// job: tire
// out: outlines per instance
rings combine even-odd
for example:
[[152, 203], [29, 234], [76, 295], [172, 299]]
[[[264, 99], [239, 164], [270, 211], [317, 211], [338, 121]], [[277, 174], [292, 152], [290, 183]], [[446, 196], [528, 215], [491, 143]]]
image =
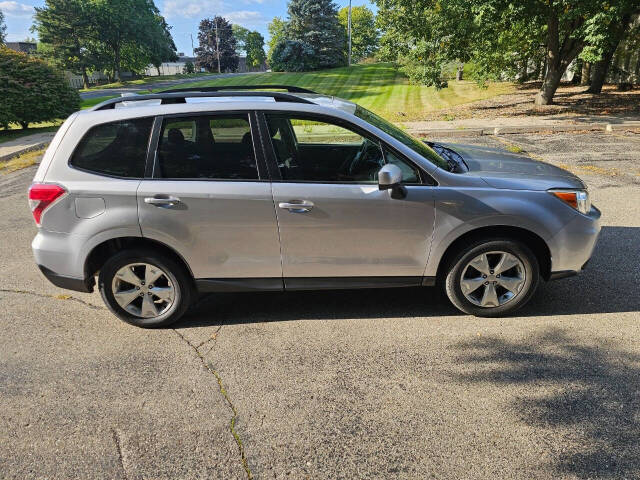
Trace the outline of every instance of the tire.
[[[193, 288], [190, 276], [183, 266], [172, 259], [152, 251], [139, 249], [131, 249], [118, 253], [106, 261], [99, 274], [98, 285], [104, 302], [111, 312], [127, 323], [144, 328], [155, 328], [168, 326], [180, 319], [190, 306], [193, 295]], [[158, 283], [156, 284], [146, 284], [146, 278]], [[131, 271], [134, 276], [130, 276]]]
[[455, 255], [446, 271], [445, 290], [450, 301], [462, 312], [479, 317], [496, 317], [508, 315], [522, 307], [533, 297], [540, 281], [540, 269], [537, 257], [525, 244], [515, 240], [504, 238], [493, 238], [476, 241], [466, 246]]

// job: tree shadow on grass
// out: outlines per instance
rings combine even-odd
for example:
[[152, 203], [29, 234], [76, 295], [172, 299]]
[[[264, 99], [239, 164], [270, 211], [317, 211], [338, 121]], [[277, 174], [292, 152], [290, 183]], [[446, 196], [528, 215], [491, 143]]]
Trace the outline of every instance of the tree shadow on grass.
[[575, 339], [570, 333], [560, 329], [551, 329], [539, 335], [519, 342], [496, 337], [482, 338], [458, 344], [456, 348], [461, 352], [457, 361], [472, 366], [472, 373], [454, 374], [455, 380], [467, 384], [491, 384], [508, 388], [526, 386], [525, 394], [512, 400], [511, 408], [526, 425], [546, 431], [552, 430], [556, 442], [563, 443], [549, 446], [563, 454], [547, 457], [558, 476], [575, 476], [579, 478], [640, 478], [640, 355], [622, 350], [613, 341], [594, 338], [587, 343]]

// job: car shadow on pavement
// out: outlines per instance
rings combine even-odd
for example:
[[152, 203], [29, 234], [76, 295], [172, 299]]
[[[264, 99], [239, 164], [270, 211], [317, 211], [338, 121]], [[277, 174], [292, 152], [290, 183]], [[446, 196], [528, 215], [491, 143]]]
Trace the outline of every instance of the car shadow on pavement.
[[[454, 380], [468, 386], [489, 384], [504, 389], [509, 399], [504, 407], [505, 413], [515, 416], [518, 421], [534, 429], [543, 445], [548, 445], [548, 452], [539, 458], [558, 474], [554, 477], [601, 478], [639, 478], [640, 472], [640, 355], [623, 350], [613, 341], [599, 338], [579, 339], [563, 329], [553, 328], [522, 340], [509, 340], [502, 337], [484, 337], [452, 346], [459, 352], [457, 363], [465, 366], [464, 370], [450, 372]], [[552, 434], [558, 443], [549, 443]]]
[[[309, 319], [402, 318], [463, 315], [452, 306], [439, 288], [399, 288], [395, 289], [351, 290], [304, 292], [212, 294], [202, 299], [194, 309], [176, 325], [180, 328], [185, 328], [209, 325], [301, 320]], [[579, 276], [542, 284], [533, 300], [515, 315], [519, 316], [543, 316], [640, 311], [640, 227], [603, 227], [600, 239], [588, 268]]]

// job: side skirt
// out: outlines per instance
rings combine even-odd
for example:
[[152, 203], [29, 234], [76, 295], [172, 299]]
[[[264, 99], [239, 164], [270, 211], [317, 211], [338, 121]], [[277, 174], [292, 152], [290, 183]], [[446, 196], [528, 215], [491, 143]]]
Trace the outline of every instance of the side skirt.
[[198, 291], [203, 293], [224, 292], [280, 291], [287, 290], [328, 290], [409, 287], [424, 286], [433, 286], [437, 283], [435, 277], [314, 277], [299, 277], [295, 278], [244, 278], [200, 279], [195, 281]]

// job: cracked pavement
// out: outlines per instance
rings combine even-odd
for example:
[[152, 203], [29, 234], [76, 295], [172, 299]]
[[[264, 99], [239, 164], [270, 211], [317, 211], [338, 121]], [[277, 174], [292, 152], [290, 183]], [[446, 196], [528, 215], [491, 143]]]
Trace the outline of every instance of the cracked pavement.
[[526, 478], [634, 478], [640, 476], [640, 152], [639, 134], [591, 135], [515, 135], [454, 140], [502, 147], [503, 140], [547, 161], [573, 169], [589, 184], [595, 204], [604, 211], [602, 237], [588, 270], [579, 277], [543, 285], [532, 302], [514, 318], [480, 319], [458, 314], [435, 288], [415, 289], [208, 295], [175, 329], [142, 330], [120, 322], [103, 307], [99, 294], [83, 294], [57, 289], [40, 276], [29, 249], [35, 230], [25, 196], [35, 168], [0, 176], [0, 423], [0, 478], [244, 479], [249, 478], [441, 478], [445, 479]]

